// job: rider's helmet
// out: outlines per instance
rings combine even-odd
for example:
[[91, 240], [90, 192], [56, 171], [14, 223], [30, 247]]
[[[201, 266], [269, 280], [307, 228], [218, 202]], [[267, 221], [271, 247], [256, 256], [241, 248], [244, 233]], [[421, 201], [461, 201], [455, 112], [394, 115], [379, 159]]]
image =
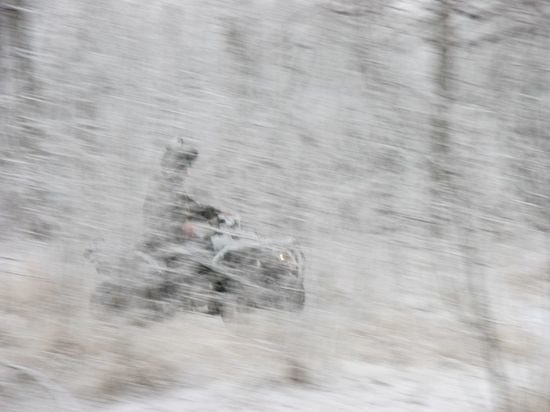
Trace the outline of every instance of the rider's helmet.
[[198, 150], [185, 142], [182, 138], [177, 138], [167, 146], [162, 161], [162, 166], [164, 170], [181, 171], [188, 169], [197, 158], [198, 156]]

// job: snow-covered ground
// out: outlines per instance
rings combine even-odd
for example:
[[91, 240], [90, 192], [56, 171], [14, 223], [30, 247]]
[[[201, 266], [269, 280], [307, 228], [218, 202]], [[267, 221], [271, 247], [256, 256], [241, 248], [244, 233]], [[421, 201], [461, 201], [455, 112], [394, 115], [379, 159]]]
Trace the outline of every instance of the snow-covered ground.
[[[332, 305], [322, 308], [314, 297], [303, 314], [296, 316], [266, 312], [246, 315], [226, 324], [218, 317], [183, 313], [159, 323], [133, 324], [126, 319], [106, 316], [87, 304], [92, 287], [82, 280], [92, 281], [95, 273], [82, 262], [49, 265], [45, 262], [62, 262], [57, 248], [46, 248], [33, 262], [20, 245], [12, 246], [11, 255], [19, 258], [3, 265], [12, 273], [24, 274], [24, 268], [34, 267], [29, 276], [8, 277], [2, 292], [1, 358], [10, 364], [1, 364], [2, 382], [11, 382], [4, 390], [3, 408], [19, 412], [58, 410], [60, 403], [68, 410], [105, 410], [110, 412], [247, 410], [268, 411], [290, 410], [485, 411], [495, 405], [495, 390], [483, 353], [484, 341], [472, 323], [471, 315], [432, 303], [428, 295], [404, 300], [402, 305], [373, 306], [369, 312], [353, 313], [353, 303], [339, 308]], [[505, 273], [489, 272], [488, 277], [498, 276], [502, 283], [492, 291], [492, 323], [496, 325], [502, 347], [500, 357], [506, 368], [511, 394], [536, 392], [544, 377], [541, 360], [547, 357], [548, 308], [544, 306], [544, 255], [534, 249], [517, 259], [521, 248], [507, 248], [501, 264], [509, 270]], [[25, 388], [25, 395], [14, 389], [14, 381], [17, 388]], [[81, 276], [73, 283], [68, 274]]]
[[374, 365], [362, 362], [343, 362], [325, 383], [316, 385], [292, 385], [277, 383], [252, 385], [248, 387], [228, 382], [223, 382], [197, 387], [192, 386], [159, 396], [137, 400], [106, 409], [110, 412], [134, 412], [211, 411], [396, 411], [486, 411], [490, 404], [486, 380], [482, 370], [454, 365], [448, 365], [435, 369], [417, 367], [403, 366], [397, 369], [390, 365]]

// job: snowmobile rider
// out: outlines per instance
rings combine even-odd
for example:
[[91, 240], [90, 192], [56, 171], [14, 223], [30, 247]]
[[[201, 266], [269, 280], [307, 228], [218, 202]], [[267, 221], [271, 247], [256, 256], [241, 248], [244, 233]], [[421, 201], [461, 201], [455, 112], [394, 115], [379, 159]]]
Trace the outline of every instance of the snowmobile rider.
[[182, 138], [178, 138], [166, 147], [161, 163], [161, 172], [154, 178], [153, 186], [145, 200], [144, 211], [143, 252], [154, 255], [159, 251], [175, 244], [180, 245], [191, 239], [198, 237], [194, 222], [199, 222], [216, 227], [228, 214], [214, 207], [198, 203], [185, 192], [184, 185], [189, 169], [198, 157], [198, 151], [193, 147], [185, 143]]

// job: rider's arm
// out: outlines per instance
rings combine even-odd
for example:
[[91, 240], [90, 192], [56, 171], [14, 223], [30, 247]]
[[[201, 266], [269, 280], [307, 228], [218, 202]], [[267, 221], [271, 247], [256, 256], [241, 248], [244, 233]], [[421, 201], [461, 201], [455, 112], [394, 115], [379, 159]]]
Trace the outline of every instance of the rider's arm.
[[208, 221], [218, 217], [222, 212], [217, 208], [199, 203], [189, 196], [185, 194], [183, 194], [178, 197], [178, 206], [176, 212], [180, 214], [180, 219], [182, 218], [185, 220], [191, 220]]
[[196, 203], [191, 207], [189, 211], [191, 216], [203, 219], [209, 221], [213, 219], [218, 217], [222, 212], [218, 209], [214, 207], [200, 204]]

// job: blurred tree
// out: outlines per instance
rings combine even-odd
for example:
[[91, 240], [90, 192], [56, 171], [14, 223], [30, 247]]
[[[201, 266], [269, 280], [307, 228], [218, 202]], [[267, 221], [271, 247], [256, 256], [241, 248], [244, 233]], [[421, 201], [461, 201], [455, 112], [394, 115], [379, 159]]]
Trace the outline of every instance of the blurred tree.
[[[51, 195], [43, 186], [36, 167], [36, 161], [46, 155], [42, 146], [42, 141], [45, 137], [40, 117], [42, 104], [39, 93], [39, 86], [33, 65], [33, 51], [31, 45], [31, 10], [25, 0], [5, 0], [0, 5], [0, 62], [1, 70], [0, 83], [3, 105], [1, 126], [3, 142], [0, 159], [2, 171], [8, 178], [2, 188], [5, 192], [3, 198], [4, 226], [8, 226], [4, 232], [19, 231], [40, 238], [49, 236], [53, 227], [52, 222], [47, 221], [44, 208], [48, 203], [48, 199]], [[20, 184], [23, 178], [28, 179], [25, 186]]]

